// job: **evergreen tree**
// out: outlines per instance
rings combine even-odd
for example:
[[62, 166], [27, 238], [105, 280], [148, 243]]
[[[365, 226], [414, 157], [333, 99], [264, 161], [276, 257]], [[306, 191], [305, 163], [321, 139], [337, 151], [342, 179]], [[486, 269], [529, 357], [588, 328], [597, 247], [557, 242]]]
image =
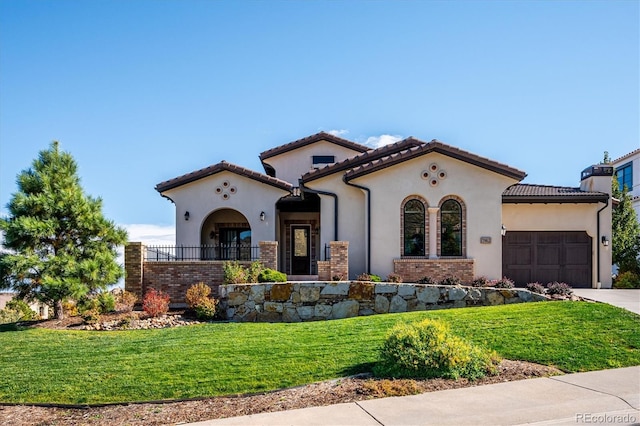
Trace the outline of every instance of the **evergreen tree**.
[[105, 218], [102, 213], [102, 199], [85, 195], [78, 176], [76, 162], [69, 153], [61, 152], [57, 142], [53, 142], [48, 150], [42, 150], [30, 169], [22, 171], [17, 178], [18, 192], [13, 194], [8, 206], [9, 216], [0, 220], [0, 228], [4, 233], [3, 251], [0, 255], [0, 288], [13, 288], [20, 298], [38, 300], [53, 307], [56, 318], [63, 319], [62, 303], [69, 299], [77, 299], [85, 294], [104, 290], [123, 276], [123, 267], [116, 262], [116, 248], [126, 243], [128, 237], [126, 231]]
[[613, 197], [619, 200], [618, 205], [613, 209], [612, 216], [612, 259], [613, 263], [618, 265], [620, 273], [630, 271], [640, 274], [640, 262], [638, 258], [640, 255], [640, 225], [635, 211], [632, 206], [631, 196], [629, 195], [626, 187], [620, 192], [618, 181], [614, 175], [612, 193]]

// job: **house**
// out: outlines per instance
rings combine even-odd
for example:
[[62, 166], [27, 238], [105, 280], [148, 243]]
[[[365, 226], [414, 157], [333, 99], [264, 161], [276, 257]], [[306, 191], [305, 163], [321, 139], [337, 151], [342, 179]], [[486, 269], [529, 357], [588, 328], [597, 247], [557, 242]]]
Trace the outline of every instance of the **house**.
[[519, 183], [527, 176], [524, 171], [435, 140], [426, 142], [410, 137], [399, 142], [375, 149], [322, 132], [261, 152], [260, 157], [265, 172], [253, 171], [224, 161], [157, 184], [156, 190], [176, 205], [176, 247], [195, 247], [201, 260], [237, 259], [246, 261], [255, 257], [250, 250], [260, 242], [277, 242], [277, 268], [296, 280], [328, 277], [325, 268], [335, 242], [341, 242], [348, 268], [348, 279], [365, 272], [385, 277], [393, 273], [401, 275], [406, 283], [427, 276], [437, 280], [455, 275], [467, 282], [481, 276], [491, 279], [509, 277], [521, 286], [531, 282], [563, 281], [576, 287], [611, 288], [611, 252], [608, 243], [611, 238], [611, 180], [614, 168], [609, 165], [593, 165], [582, 171], [579, 187], [562, 187]]
[[632, 206], [640, 221], [640, 148], [612, 161], [610, 165], [614, 167], [620, 190], [626, 187], [627, 190], [632, 200]]

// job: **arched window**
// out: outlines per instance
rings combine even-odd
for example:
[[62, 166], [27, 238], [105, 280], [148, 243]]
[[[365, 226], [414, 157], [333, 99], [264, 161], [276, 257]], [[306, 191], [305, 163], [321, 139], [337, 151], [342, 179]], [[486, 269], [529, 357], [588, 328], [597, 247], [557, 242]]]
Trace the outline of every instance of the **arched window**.
[[425, 208], [423, 203], [419, 200], [411, 199], [404, 204], [403, 215], [403, 223], [404, 227], [403, 234], [403, 255], [408, 256], [425, 256]]
[[442, 204], [440, 209], [441, 221], [441, 256], [462, 256], [462, 237], [463, 233], [462, 224], [462, 208], [459, 202], [453, 199], [448, 199]]

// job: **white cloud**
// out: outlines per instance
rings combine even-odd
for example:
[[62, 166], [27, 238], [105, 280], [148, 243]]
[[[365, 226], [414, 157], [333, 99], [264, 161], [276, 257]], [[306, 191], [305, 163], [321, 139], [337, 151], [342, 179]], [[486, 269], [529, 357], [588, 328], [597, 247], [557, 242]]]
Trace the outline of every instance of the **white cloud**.
[[365, 140], [365, 145], [370, 146], [374, 148], [379, 148], [386, 145], [395, 143], [403, 139], [403, 137], [399, 135], [394, 135], [384, 134], [379, 136], [374, 136], [368, 137], [366, 141]]
[[145, 245], [175, 245], [175, 226], [164, 226], [149, 224], [129, 224], [127, 225], [120, 225], [127, 230], [129, 237], [129, 241], [134, 242], [141, 242]]
[[326, 132], [334, 136], [341, 137], [349, 133], [349, 131], [345, 129], [333, 129]]

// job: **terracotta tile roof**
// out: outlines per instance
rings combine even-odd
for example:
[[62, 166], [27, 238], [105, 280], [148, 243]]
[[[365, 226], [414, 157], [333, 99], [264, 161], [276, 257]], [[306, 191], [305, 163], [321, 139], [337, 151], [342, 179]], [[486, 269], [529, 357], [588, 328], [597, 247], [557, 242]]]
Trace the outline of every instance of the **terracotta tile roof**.
[[259, 157], [261, 161], [263, 161], [271, 157], [317, 142], [322, 140], [360, 152], [365, 152], [369, 150], [369, 147], [341, 138], [325, 132], [320, 132], [315, 134], [262, 152]]
[[434, 139], [428, 143], [423, 143], [419, 145], [400, 152], [393, 153], [385, 157], [380, 158], [365, 164], [362, 164], [348, 171], [345, 175], [346, 180], [350, 180], [394, 165], [432, 152], [436, 152], [477, 166], [491, 171], [519, 180], [526, 178], [526, 173], [520, 170], [498, 162], [477, 155], [443, 143]]
[[594, 192], [584, 191], [577, 187], [564, 187], [540, 185], [528, 184], [514, 184], [505, 190], [502, 195], [503, 203], [586, 203], [605, 202], [610, 198], [608, 194], [601, 192]]
[[352, 169], [358, 165], [365, 164], [401, 151], [424, 144], [424, 142], [410, 137], [403, 140], [376, 149], [372, 149], [366, 152], [328, 166], [308, 172], [302, 176], [302, 182], [309, 182], [331, 174], [346, 170]]
[[285, 181], [256, 172], [246, 168], [223, 161], [219, 163], [157, 184], [155, 188], [160, 193], [209, 176], [225, 171], [231, 172], [286, 191], [292, 191], [292, 185]]
[[632, 151], [610, 162], [609, 164], [616, 163], [617, 163], [630, 157], [640, 152], [640, 148], [637, 149]]

